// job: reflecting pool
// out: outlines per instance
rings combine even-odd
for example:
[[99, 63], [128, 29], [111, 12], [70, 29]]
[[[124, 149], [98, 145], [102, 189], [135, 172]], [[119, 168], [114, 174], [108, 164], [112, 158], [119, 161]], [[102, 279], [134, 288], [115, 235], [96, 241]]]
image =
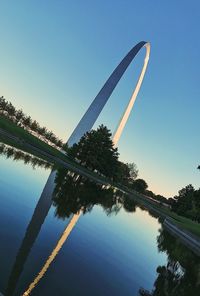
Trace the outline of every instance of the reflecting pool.
[[51, 171], [53, 165], [17, 150], [9, 150], [7, 145], [0, 149], [0, 266], [0, 291], [4, 296], [19, 295], [52, 295], [69, 296], [90, 295], [121, 295], [131, 296], [138, 295], [199, 295], [200, 285], [200, 259], [163, 229], [158, 219], [137, 205], [134, 200], [111, 187], [98, 185], [74, 173], [61, 168], [52, 172]]

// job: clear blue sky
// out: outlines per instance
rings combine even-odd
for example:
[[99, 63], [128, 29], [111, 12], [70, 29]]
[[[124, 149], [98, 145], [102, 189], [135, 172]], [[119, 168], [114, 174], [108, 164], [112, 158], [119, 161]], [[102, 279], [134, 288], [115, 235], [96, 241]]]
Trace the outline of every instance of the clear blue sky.
[[[142, 40], [149, 41], [151, 45], [150, 61], [144, 81], [133, 110], [119, 143], [119, 150], [123, 161], [136, 163], [139, 169], [139, 177], [144, 178], [154, 192], [169, 196], [176, 194], [178, 190], [191, 182], [197, 189], [200, 183], [200, 173], [196, 168], [200, 161], [200, 85], [199, 81], [200, 73], [200, 43], [199, 39], [200, 17], [200, 1], [171, 0], [167, 1], [144, 0], [80, 1], [36, 1], [12, 1], [0, 1], [0, 38], [1, 42], [0, 61], [0, 94], [44, 125], [51, 129], [63, 139], [67, 139], [79, 120], [110, 74], [119, 62], [134, 44]], [[112, 131], [115, 127], [130, 97], [144, 58], [144, 49], [130, 67], [117, 87], [98, 120], [97, 125], [104, 122]]]

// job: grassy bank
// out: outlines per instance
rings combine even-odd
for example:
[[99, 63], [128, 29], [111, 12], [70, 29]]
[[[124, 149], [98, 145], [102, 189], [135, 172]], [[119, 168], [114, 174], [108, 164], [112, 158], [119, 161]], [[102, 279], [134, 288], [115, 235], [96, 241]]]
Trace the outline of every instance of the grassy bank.
[[135, 198], [136, 198], [138, 203], [145, 206], [148, 209], [153, 210], [161, 216], [161, 217], [166, 218], [171, 218], [172, 222], [180, 228], [193, 234], [199, 238], [200, 238], [200, 224], [182, 216], [177, 215], [175, 212], [173, 212], [169, 209], [150, 200], [149, 200], [141, 195], [137, 194], [136, 193]]
[[[43, 141], [33, 135], [26, 130], [20, 127], [19, 127], [14, 123], [8, 119], [4, 117], [0, 116], [0, 128], [12, 135], [18, 138], [20, 139], [18, 140], [24, 140], [25, 142], [30, 144], [50, 154], [56, 156], [54, 157], [59, 157], [64, 160], [66, 159], [65, 155], [55, 148], [49, 145]], [[23, 147], [22, 141], [21, 144]]]

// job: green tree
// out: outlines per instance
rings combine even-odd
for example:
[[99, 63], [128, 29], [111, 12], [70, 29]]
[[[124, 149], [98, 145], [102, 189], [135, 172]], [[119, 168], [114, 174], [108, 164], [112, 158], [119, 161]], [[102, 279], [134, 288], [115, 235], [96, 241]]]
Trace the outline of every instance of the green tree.
[[62, 148], [64, 145], [62, 140], [58, 139], [57, 142], [57, 146], [60, 148]]
[[62, 145], [62, 149], [67, 153], [68, 153], [68, 150], [69, 148], [67, 143], [66, 143]]
[[37, 121], [35, 120], [34, 120], [31, 125], [31, 130], [37, 133], [39, 128], [39, 125]]
[[135, 180], [137, 178], [138, 174], [138, 169], [135, 163], [127, 163], [127, 165], [129, 169], [130, 178], [133, 180]]
[[10, 103], [9, 103], [6, 108], [6, 110], [10, 117], [13, 118], [15, 115], [16, 110], [14, 106]]
[[118, 172], [116, 176], [116, 181], [117, 181], [126, 186], [129, 186], [131, 177], [130, 176], [130, 170], [127, 164], [123, 163], [124, 162], [119, 162], [119, 167], [117, 172]]
[[174, 197], [176, 201], [174, 204], [172, 209], [176, 212], [181, 215], [186, 215], [187, 217], [187, 212], [192, 210], [193, 205], [192, 203], [194, 191], [195, 191], [193, 186], [190, 184], [180, 190], [179, 191], [179, 195]]
[[180, 190], [178, 196], [176, 196], [174, 197], [174, 201], [170, 204], [172, 204], [172, 210], [179, 214], [189, 218], [198, 222], [200, 222], [200, 189], [196, 190], [194, 188], [191, 184]]
[[92, 130], [84, 134], [80, 140], [78, 144], [74, 144], [71, 148], [68, 149], [68, 155], [72, 157], [76, 160], [82, 165], [88, 168], [112, 179], [115, 180], [117, 179], [120, 166], [118, 159], [119, 154], [117, 148], [115, 148], [111, 138], [112, 135], [105, 125], [100, 125], [96, 130]]
[[8, 104], [8, 103], [3, 96], [1, 97], [0, 98], [0, 111], [3, 112], [5, 111]]
[[23, 125], [27, 127], [27, 128], [31, 128], [32, 122], [32, 120], [30, 116], [24, 116], [22, 120]]
[[15, 114], [16, 122], [17, 123], [21, 122], [23, 119], [25, 115], [24, 114], [22, 110], [20, 109], [21, 110], [17, 110]]
[[145, 193], [145, 191], [148, 187], [148, 186], [145, 180], [141, 179], [137, 179], [133, 182], [132, 187], [133, 189], [140, 193]]
[[155, 194], [151, 191], [150, 190], [146, 190], [145, 194], [150, 197], [153, 198], [155, 198]]

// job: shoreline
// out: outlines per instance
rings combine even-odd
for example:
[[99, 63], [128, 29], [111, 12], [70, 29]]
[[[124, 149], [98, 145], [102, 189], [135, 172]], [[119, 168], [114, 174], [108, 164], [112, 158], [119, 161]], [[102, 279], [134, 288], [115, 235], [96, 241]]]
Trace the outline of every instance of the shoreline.
[[181, 229], [177, 226], [168, 218], [166, 218], [163, 223], [164, 228], [169, 231], [172, 235], [179, 238], [184, 245], [185, 245], [193, 251], [196, 255], [200, 256], [200, 240], [197, 238]]
[[163, 226], [170, 232], [177, 237], [179, 237], [183, 243], [199, 256], [200, 256], [200, 237], [198, 240], [197, 235], [194, 240], [195, 235], [190, 231], [180, 228], [177, 224], [173, 222], [174, 219], [166, 213], [163, 212], [168, 210], [163, 208], [159, 203], [148, 198], [137, 192], [132, 191], [119, 184], [115, 184], [110, 181], [103, 178], [91, 172], [85, 168], [80, 167], [78, 164], [69, 163], [59, 158], [28, 143], [24, 140], [17, 137], [0, 128], [0, 135], [10, 140], [15, 143], [20, 145], [20, 146], [32, 151], [44, 158], [54, 162], [55, 163], [84, 176], [97, 183], [105, 185], [111, 185], [117, 189], [122, 191], [130, 196], [131, 198], [136, 200], [140, 204], [147, 208], [147, 210], [151, 210], [155, 212], [159, 216], [164, 219]]

